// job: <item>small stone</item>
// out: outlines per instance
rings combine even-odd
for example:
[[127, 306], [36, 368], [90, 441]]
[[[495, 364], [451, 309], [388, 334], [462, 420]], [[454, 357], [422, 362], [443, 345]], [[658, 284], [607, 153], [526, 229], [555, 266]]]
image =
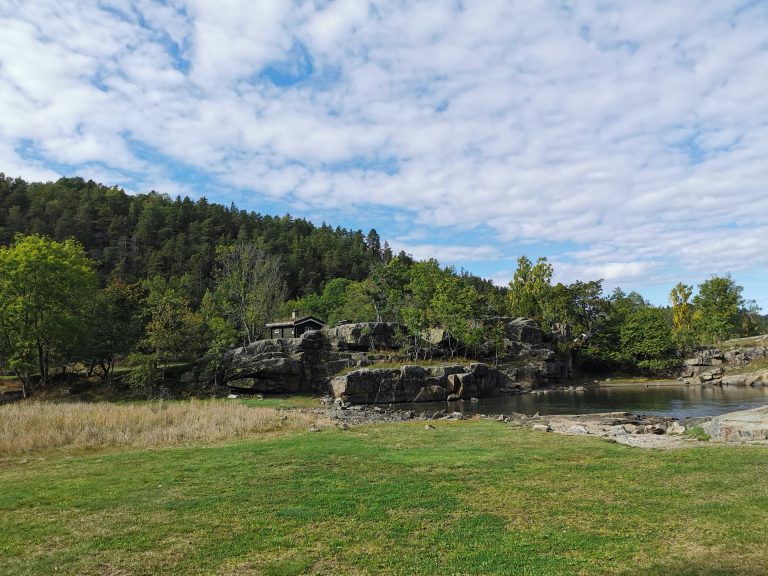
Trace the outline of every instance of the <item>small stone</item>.
[[426, 424], [424, 427], [425, 430], [433, 430], [436, 428], [430, 424]]
[[238, 395], [236, 394], [228, 394], [227, 399], [237, 399], [238, 397]]
[[549, 425], [545, 424], [536, 424], [531, 428], [535, 431], [540, 432], [550, 432], [553, 430], [552, 429]]
[[589, 434], [588, 430], [585, 426], [581, 425], [574, 425], [570, 427], [565, 431], [569, 434], [578, 434], [582, 435], [585, 434]]
[[628, 433], [624, 426], [620, 425], [616, 425], [618, 426], [611, 427], [607, 433], [606, 434], [606, 435], [613, 436], [620, 436], [627, 435]]
[[495, 419], [500, 422], [504, 422], [505, 420], [505, 418], [503, 414], [501, 414]]
[[310, 427], [309, 430], [309, 432], [316, 433], [316, 432], [320, 432], [320, 429], [316, 427]]
[[340, 429], [346, 431], [350, 430], [350, 426], [345, 422], [343, 423], [341, 423], [339, 427], [342, 428]]
[[452, 419], [463, 420], [464, 418], [463, 414], [462, 413], [458, 411], [454, 411], [448, 416]]
[[685, 432], [686, 428], [677, 422], [673, 422], [667, 429], [667, 434], [676, 435], [682, 434]]
[[473, 397], [470, 399], [471, 403], [478, 403], [479, 401], [479, 399], [475, 397]]

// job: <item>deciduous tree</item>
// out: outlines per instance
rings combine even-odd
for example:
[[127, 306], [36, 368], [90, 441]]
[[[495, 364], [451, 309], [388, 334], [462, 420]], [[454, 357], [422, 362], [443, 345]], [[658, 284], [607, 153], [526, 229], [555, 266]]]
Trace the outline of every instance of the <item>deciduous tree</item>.
[[87, 309], [97, 290], [96, 278], [91, 262], [85, 254], [81, 245], [73, 240], [58, 242], [47, 237], [36, 235], [17, 235], [12, 245], [0, 248], [0, 323], [7, 364], [19, 375], [25, 396], [31, 392], [32, 372], [37, 369], [42, 387], [48, 385], [51, 361], [56, 353], [62, 351], [72, 338], [83, 333]]
[[265, 323], [271, 320], [278, 307], [284, 300], [286, 289], [281, 260], [258, 246], [250, 244], [238, 244], [220, 249], [217, 259], [217, 266], [214, 295], [217, 303], [221, 308], [223, 317], [228, 319], [238, 329], [245, 344], [251, 343], [263, 335]]
[[739, 311], [743, 304], [742, 287], [737, 285], [729, 274], [725, 276], [713, 276], [699, 285], [699, 290], [693, 301], [696, 308], [693, 318], [693, 325], [701, 340], [706, 343], [711, 343], [724, 340], [735, 335], [739, 332]]

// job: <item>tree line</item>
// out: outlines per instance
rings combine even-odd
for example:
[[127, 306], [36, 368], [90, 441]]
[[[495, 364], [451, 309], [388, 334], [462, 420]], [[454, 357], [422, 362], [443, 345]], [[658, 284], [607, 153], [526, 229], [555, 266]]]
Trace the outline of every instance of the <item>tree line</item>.
[[0, 245], [9, 245], [17, 233], [44, 235], [60, 241], [73, 238], [82, 245], [88, 257], [94, 261], [97, 278], [103, 286], [115, 279], [131, 284], [153, 276], [161, 276], [167, 280], [188, 274], [194, 301], [197, 305], [213, 279], [217, 246], [239, 243], [250, 243], [281, 258], [288, 296], [296, 297], [317, 292], [331, 279], [341, 277], [359, 280], [367, 277], [371, 264], [393, 256], [389, 246], [381, 241], [375, 229], [366, 233], [326, 225], [316, 226], [305, 219], [264, 215], [208, 202], [204, 197], [194, 201], [187, 197], [174, 199], [154, 191], [147, 194], [129, 195], [120, 189], [77, 178], [61, 178], [55, 182], [29, 183], [20, 178], [9, 178], [0, 172]]
[[204, 358], [214, 376], [225, 352], [233, 345], [243, 345], [265, 336], [264, 323], [289, 316], [292, 311], [315, 315], [331, 324], [346, 321], [388, 321], [402, 324], [402, 354], [415, 358], [444, 353], [487, 358], [503, 350], [503, 317], [522, 316], [537, 320], [553, 343], [587, 370], [663, 371], [674, 368], [684, 353], [699, 345], [764, 332], [768, 328], [755, 303], [743, 299], [742, 290], [729, 275], [712, 277], [694, 288], [681, 283], [671, 289], [669, 307], [654, 307], [636, 292], [604, 292], [601, 280], [553, 283], [553, 266], [543, 257], [534, 262], [522, 256], [509, 286], [503, 288], [453, 267], [443, 267], [435, 260], [417, 261], [405, 253], [394, 255], [373, 229], [367, 235], [295, 219], [263, 216], [198, 200], [172, 199], [155, 193], [135, 196], [76, 178], [38, 185], [0, 176], [0, 367], [17, 375], [26, 393], [76, 369], [109, 382], [118, 362], [130, 365], [129, 381], [151, 395], [164, 380], [166, 367], [173, 362]]

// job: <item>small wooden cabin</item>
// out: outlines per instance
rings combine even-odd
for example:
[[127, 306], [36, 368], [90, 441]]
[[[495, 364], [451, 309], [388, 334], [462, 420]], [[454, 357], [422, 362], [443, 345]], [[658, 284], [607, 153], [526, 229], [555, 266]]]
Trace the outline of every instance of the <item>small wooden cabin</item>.
[[309, 316], [298, 318], [298, 314], [294, 312], [291, 319], [287, 321], [266, 324], [269, 334], [269, 338], [292, 338], [299, 337], [306, 332], [310, 330], [318, 330], [324, 327], [325, 323], [321, 320], [313, 316]]

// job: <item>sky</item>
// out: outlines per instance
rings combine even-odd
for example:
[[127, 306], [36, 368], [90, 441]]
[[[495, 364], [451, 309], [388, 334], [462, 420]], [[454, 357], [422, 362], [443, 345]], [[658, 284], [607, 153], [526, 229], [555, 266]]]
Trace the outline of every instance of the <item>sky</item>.
[[545, 257], [554, 265], [556, 281], [603, 279], [605, 288], [635, 289], [659, 305], [679, 280], [693, 285], [726, 272], [768, 313], [768, 0], [602, 0], [554, 1], [526, 0], [295, 0], [0, 0], [0, 173], [38, 182], [76, 175], [135, 193], [153, 191], [214, 201], [264, 213], [290, 215], [366, 231], [373, 228], [396, 249], [455, 266], [504, 284], [512, 277], [518, 256]]

